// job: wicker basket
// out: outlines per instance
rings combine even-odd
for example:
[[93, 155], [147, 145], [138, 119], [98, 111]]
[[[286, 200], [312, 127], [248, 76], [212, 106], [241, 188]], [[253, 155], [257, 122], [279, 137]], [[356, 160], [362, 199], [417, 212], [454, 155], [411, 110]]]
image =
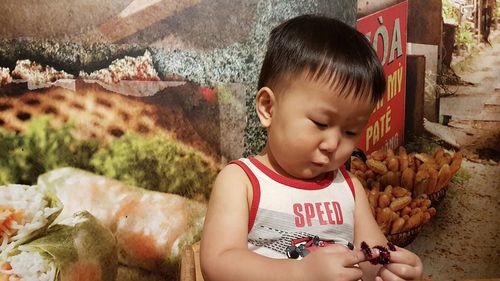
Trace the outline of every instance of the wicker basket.
[[428, 197], [431, 201], [431, 207], [436, 207], [444, 198], [447, 192], [448, 186], [445, 186], [438, 191], [430, 194], [428, 194]]
[[419, 225], [418, 227], [410, 229], [406, 231], [394, 234], [391, 234], [387, 235], [387, 239], [392, 243], [400, 247], [404, 247], [408, 245], [412, 242], [414, 241], [418, 234], [421, 230], [423, 225]]

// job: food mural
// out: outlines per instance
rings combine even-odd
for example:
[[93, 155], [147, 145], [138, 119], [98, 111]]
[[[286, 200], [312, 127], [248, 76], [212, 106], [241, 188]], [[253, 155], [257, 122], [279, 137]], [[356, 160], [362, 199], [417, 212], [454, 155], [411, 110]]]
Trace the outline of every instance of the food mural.
[[[230, 85], [211, 87], [184, 80], [160, 78], [154, 67], [150, 52], [146, 49], [143, 54], [114, 59], [108, 67], [74, 74], [28, 59], [18, 59], [13, 70], [4, 67], [0, 100], [0, 118], [2, 127], [0, 131], [0, 181], [3, 186], [0, 199], [1, 245], [4, 274], [24, 276], [39, 274], [39, 280], [54, 280], [56, 275], [63, 280], [74, 280], [69, 276], [81, 273], [93, 280], [126, 280], [135, 276], [146, 276], [153, 280], [174, 279], [178, 271], [178, 260], [183, 246], [199, 241], [205, 208], [211, 184], [221, 164], [222, 156], [202, 135], [185, 112], [187, 106], [198, 107], [196, 122], [215, 123], [219, 118], [219, 101], [231, 102], [233, 90]], [[59, 241], [67, 241], [68, 245], [54, 249]]]
[[[183, 247], [199, 240], [211, 185], [217, 172], [227, 159], [235, 156], [220, 146], [221, 126], [225, 126], [222, 116], [245, 115], [240, 86], [229, 83], [206, 84], [195, 82], [178, 75], [160, 74], [157, 69], [160, 57], [154, 47], [128, 44], [90, 44], [31, 38], [5, 38], [1, 43], [0, 134], [0, 268], [0, 280], [177, 280], [179, 272], [179, 262]], [[243, 135], [244, 118], [236, 118], [226, 138], [234, 134]]]

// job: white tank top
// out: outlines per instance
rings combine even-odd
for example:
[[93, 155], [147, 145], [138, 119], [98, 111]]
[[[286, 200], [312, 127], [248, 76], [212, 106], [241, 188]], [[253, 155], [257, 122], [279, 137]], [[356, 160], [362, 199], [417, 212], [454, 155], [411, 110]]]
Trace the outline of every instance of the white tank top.
[[275, 258], [287, 258], [287, 249], [305, 238], [317, 237], [320, 241], [331, 240], [346, 246], [353, 241], [355, 198], [354, 186], [344, 166], [336, 171], [328, 173], [321, 182], [309, 182], [283, 177], [265, 166], [255, 158], [251, 157], [238, 160], [231, 162], [240, 166], [245, 172], [249, 178], [253, 189], [253, 196], [248, 225], [248, 246], [250, 250], [265, 256]]

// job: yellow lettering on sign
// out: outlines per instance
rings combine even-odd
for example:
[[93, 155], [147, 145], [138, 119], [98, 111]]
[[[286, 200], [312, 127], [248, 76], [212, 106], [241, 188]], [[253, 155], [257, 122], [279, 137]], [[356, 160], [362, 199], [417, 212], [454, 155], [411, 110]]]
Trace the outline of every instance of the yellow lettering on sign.
[[391, 122], [391, 108], [387, 106], [387, 109], [385, 113], [371, 125], [366, 129], [365, 151], [367, 151], [373, 146], [377, 144], [386, 134], [390, 132], [391, 128], [390, 124]]
[[402, 85], [403, 71], [401, 64], [400, 64], [399, 68], [387, 77], [387, 101], [389, 101], [399, 93], [400, 93], [402, 89]]

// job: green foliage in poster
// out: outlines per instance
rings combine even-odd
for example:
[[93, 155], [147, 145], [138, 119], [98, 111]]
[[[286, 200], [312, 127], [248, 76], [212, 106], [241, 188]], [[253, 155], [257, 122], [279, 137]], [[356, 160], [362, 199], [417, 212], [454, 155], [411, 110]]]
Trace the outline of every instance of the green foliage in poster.
[[192, 198], [199, 194], [208, 198], [212, 183], [216, 175], [216, 171], [203, 156], [194, 150], [166, 136], [157, 136], [150, 138], [127, 134], [115, 140], [107, 147], [101, 149], [93, 156], [91, 163], [97, 173], [120, 180], [129, 184], [157, 191], [173, 193]]
[[463, 49], [467, 51], [470, 51], [474, 44], [474, 37], [472, 24], [468, 22], [462, 22], [458, 27], [458, 29], [455, 38], [455, 42], [456, 46], [460, 49]]
[[442, 3], [442, 15], [445, 22], [449, 21], [458, 22], [459, 20], [459, 9], [450, 3], [449, 0], [443, 0]]
[[37, 179], [38, 175], [59, 167], [70, 166], [81, 168], [89, 168], [89, 164], [90, 157], [97, 148], [97, 144], [87, 141], [77, 141], [70, 133], [74, 125], [70, 123], [64, 125], [60, 128], [56, 128], [50, 125], [50, 118], [46, 116], [34, 118], [29, 122], [27, 130], [24, 134], [18, 134], [0, 129], [0, 184], [14, 183], [25, 184], [35, 184]]
[[58, 128], [52, 127], [50, 117], [34, 117], [29, 123], [27, 131], [21, 135], [0, 128], [0, 184], [16, 183], [21, 184], [36, 184], [38, 176], [46, 172], [62, 167], [73, 167], [83, 169], [125, 182], [132, 185], [152, 190], [173, 193], [192, 198], [207, 199], [210, 192], [212, 183], [215, 178], [217, 171], [214, 165], [199, 152], [165, 135], [160, 135], [153, 137], [148, 137], [127, 134], [104, 145], [95, 140], [80, 140], [73, 137], [72, 132], [74, 125], [70, 122]]

